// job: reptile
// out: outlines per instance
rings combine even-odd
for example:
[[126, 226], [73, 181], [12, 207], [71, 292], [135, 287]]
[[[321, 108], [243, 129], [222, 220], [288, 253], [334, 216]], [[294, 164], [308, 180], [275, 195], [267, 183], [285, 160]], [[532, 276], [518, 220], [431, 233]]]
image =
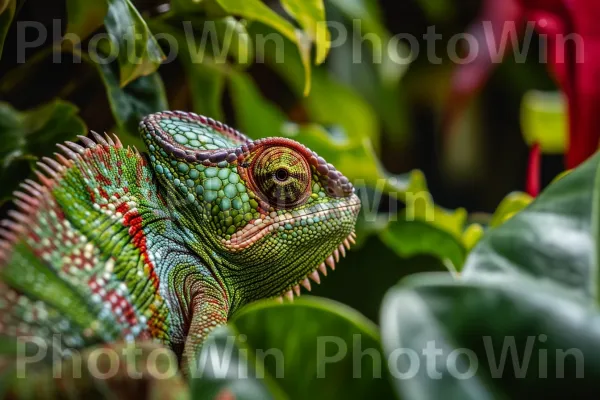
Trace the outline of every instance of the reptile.
[[[62, 349], [87, 349], [112, 343], [143, 342], [159, 343], [172, 350], [185, 377], [192, 372], [198, 351], [213, 328], [226, 324], [231, 315], [248, 303], [262, 299], [291, 300], [304, 289], [309, 291], [337, 263], [355, 241], [354, 229], [361, 203], [348, 179], [312, 150], [289, 138], [273, 137], [254, 140], [212, 118], [180, 111], [165, 111], [146, 116], [138, 127], [147, 151], [143, 154], [134, 147], [124, 147], [116, 135], [91, 133], [72, 142], [57, 145], [60, 151], [39, 161], [35, 180], [26, 180], [14, 194], [15, 209], [8, 212], [9, 217], [0, 224], [0, 343], [12, 343], [20, 336], [33, 336], [49, 344], [58, 335]], [[3, 355], [1, 365], [10, 365], [10, 356]]]

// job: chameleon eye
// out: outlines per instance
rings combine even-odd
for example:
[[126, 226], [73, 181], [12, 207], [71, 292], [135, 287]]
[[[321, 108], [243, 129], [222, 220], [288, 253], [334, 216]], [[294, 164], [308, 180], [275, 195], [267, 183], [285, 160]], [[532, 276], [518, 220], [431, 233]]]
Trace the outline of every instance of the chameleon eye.
[[256, 189], [266, 202], [276, 207], [288, 208], [299, 204], [305, 200], [310, 195], [311, 179], [310, 168], [305, 158], [300, 154], [291, 148], [280, 146], [266, 148], [256, 157], [251, 166], [251, 178]]

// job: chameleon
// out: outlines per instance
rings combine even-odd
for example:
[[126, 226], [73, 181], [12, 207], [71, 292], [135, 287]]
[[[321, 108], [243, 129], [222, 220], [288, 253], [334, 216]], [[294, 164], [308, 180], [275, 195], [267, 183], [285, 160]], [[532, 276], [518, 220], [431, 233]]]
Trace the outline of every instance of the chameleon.
[[13, 342], [18, 336], [32, 336], [49, 343], [57, 334], [63, 349], [84, 349], [117, 342], [156, 342], [172, 350], [184, 375], [189, 376], [200, 348], [213, 328], [226, 324], [231, 315], [248, 303], [263, 299], [290, 300], [321, 280], [355, 242], [355, 226], [361, 203], [350, 180], [315, 152], [296, 141], [281, 136], [252, 140], [233, 128], [205, 116], [181, 111], [163, 111], [143, 117], [138, 129], [147, 151], [143, 153], [131, 146], [124, 146], [116, 135], [92, 133], [88, 136], [79, 136], [79, 141], [60, 144], [54, 158], [45, 157], [37, 163], [36, 180], [25, 180], [14, 194], [14, 208], [0, 224], [0, 344]]

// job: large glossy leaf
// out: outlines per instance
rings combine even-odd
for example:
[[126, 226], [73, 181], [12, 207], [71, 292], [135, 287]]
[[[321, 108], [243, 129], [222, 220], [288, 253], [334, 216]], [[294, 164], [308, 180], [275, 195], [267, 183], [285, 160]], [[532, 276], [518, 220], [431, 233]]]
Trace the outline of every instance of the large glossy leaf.
[[254, 399], [260, 400], [274, 398], [263, 381], [267, 378], [261, 365], [257, 365], [254, 349], [249, 348], [246, 335], [241, 335], [232, 328], [226, 326], [216, 328], [208, 337], [197, 357], [197, 369], [193, 372], [191, 385], [193, 399], [199, 399], [234, 398], [239, 400]]
[[501, 225], [489, 231], [468, 257], [461, 279], [453, 280], [446, 276], [415, 275], [389, 292], [382, 307], [381, 319], [383, 343], [389, 358], [402, 349], [410, 357], [397, 360], [396, 371], [411, 371], [410, 376], [397, 374], [396, 389], [409, 398], [417, 393], [423, 398], [438, 398], [442, 393], [445, 398], [552, 397], [584, 397], [600, 376], [600, 369], [595, 360], [600, 356], [600, 318], [596, 305], [598, 286], [598, 264], [599, 184], [598, 168], [600, 153], [583, 164], [552, 183], [535, 201]]
[[92, 2], [81, 0], [67, 0], [68, 23], [67, 32], [75, 34], [81, 38], [85, 38], [104, 24], [110, 39], [109, 42], [93, 39], [94, 45], [90, 52], [90, 56], [96, 64], [107, 65], [106, 59], [111, 60], [117, 59], [119, 63], [119, 80], [120, 86], [124, 87], [139, 77], [149, 75], [157, 70], [165, 57], [144, 20], [130, 0], [101, 0]]
[[382, 307], [381, 319], [383, 344], [397, 392], [406, 398], [434, 399], [561, 398], [587, 398], [594, 392], [600, 375], [600, 316], [594, 308], [582, 306], [570, 293], [553, 284], [544, 285], [527, 278], [507, 278], [501, 282], [464, 282], [453, 280], [447, 276], [418, 275], [407, 280], [387, 294]]
[[72, 140], [78, 135], [85, 134], [85, 123], [77, 116], [78, 110], [73, 104], [60, 100], [56, 100], [37, 108], [22, 112], [15, 109], [7, 103], [0, 103], [0, 160], [1, 180], [3, 184], [0, 190], [0, 199], [5, 199], [15, 189], [17, 184], [30, 173], [29, 162], [33, 161], [42, 156], [50, 156], [56, 149], [55, 144], [68, 140]]
[[2, 52], [7, 33], [15, 14], [16, 8], [16, 0], [0, 0], [0, 59], [2, 55]]
[[130, 83], [124, 88], [120, 86], [116, 70], [115, 65], [98, 65], [98, 69], [105, 86], [112, 113], [117, 123], [117, 128], [124, 136], [123, 138], [128, 144], [141, 145], [137, 132], [139, 122], [145, 116], [152, 113], [167, 110], [168, 106], [163, 83], [158, 73], [140, 77]]
[[303, 297], [292, 303], [278, 304], [272, 301], [259, 302], [240, 311], [230, 322], [230, 326], [245, 337], [248, 348], [252, 350], [251, 359], [258, 360], [259, 367], [264, 369], [266, 379], [262, 379], [276, 398], [300, 399], [361, 398], [369, 397], [389, 399], [393, 396], [385, 370], [385, 361], [381, 356], [381, 347], [378, 334], [374, 324], [352, 309], [333, 301], [319, 298]]
[[579, 167], [552, 184], [526, 208], [501, 225], [487, 234], [469, 256], [464, 271], [464, 278], [492, 277], [505, 274], [521, 276], [528, 276], [550, 281], [575, 291], [587, 301], [592, 301], [597, 297], [596, 282], [597, 278], [596, 239], [593, 226], [599, 216], [594, 215], [594, 194], [596, 190], [596, 177], [600, 155], [598, 154]]
[[112, 52], [117, 52], [120, 68], [120, 85], [123, 87], [140, 77], [149, 75], [156, 71], [163, 60], [164, 55], [146, 23], [130, 0], [108, 0], [108, 10], [104, 21], [107, 31], [111, 36]]

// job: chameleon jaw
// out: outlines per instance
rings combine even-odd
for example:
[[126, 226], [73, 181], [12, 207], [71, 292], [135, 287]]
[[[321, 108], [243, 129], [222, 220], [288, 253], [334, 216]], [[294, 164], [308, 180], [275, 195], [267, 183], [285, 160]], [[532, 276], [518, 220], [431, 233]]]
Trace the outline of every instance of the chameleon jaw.
[[283, 303], [284, 298], [293, 303], [294, 295], [297, 297], [301, 295], [301, 290], [300, 285], [310, 292], [312, 290], [310, 280], [314, 281], [315, 283], [320, 284], [320, 276], [319, 272], [325, 276], [327, 276], [327, 265], [332, 269], [330, 270], [335, 270], [336, 263], [340, 261], [340, 255], [345, 258], [346, 250], [350, 250], [352, 244], [356, 244], [355, 240], [356, 236], [355, 232], [351, 232], [335, 250], [329, 256], [304, 278], [279, 296], [272, 297], [279, 303]]
[[[222, 244], [231, 252], [238, 252], [244, 250], [265, 237], [277, 231], [278, 228], [288, 223], [293, 224], [297, 220], [312, 217], [323, 217], [332, 213], [340, 213], [349, 211], [356, 216], [361, 208], [357, 198], [356, 200], [344, 205], [323, 205], [320, 210], [294, 216], [290, 212], [280, 216], [273, 212], [271, 215], [266, 215], [259, 219], [250, 221], [248, 225], [232, 235], [230, 239], [223, 239]], [[344, 245], [340, 244], [341, 248]]]

